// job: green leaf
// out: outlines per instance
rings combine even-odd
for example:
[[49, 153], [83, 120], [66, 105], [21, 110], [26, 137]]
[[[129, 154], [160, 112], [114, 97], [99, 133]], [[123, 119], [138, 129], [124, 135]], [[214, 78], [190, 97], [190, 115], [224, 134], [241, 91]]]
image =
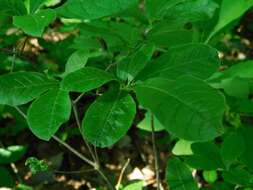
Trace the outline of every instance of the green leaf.
[[47, 10], [42, 10], [34, 14], [19, 16], [15, 16], [13, 19], [13, 24], [17, 27], [22, 29], [26, 34], [37, 37], [41, 37], [44, 31], [45, 27], [47, 27], [54, 19], [56, 15], [55, 16], [55, 11], [52, 9], [45, 9]]
[[64, 76], [65, 75], [66, 75], [70, 73], [78, 70], [84, 67], [86, 64], [88, 60], [87, 51], [83, 50], [79, 50], [75, 52], [69, 57], [69, 58], [66, 65], [65, 70]]
[[123, 60], [118, 64], [117, 65], [117, 73], [118, 77], [129, 82], [131, 82], [137, 75], [146, 65], [147, 63], [151, 58], [155, 48], [154, 45], [148, 44], [149, 45], [144, 45], [132, 55], [128, 57]]
[[142, 190], [143, 188], [143, 181], [137, 181], [139, 182], [135, 182], [131, 184], [130, 184], [123, 188], [123, 190]]
[[91, 57], [95, 57], [101, 55], [101, 53], [99, 52], [89, 53], [85, 50], [78, 50], [74, 52], [69, 58], [66, 65], [64, 74], [62, 75], [66, 76], [68, 74], [83, 68], [86, 64], [89, 58]]
[[175, 22], [172, 20], [164, 20], [162, 21], [154, 24], [152, 29], [148, 32], [146, 37], [149, 42], [154, 44], [165, 48], [170, 47], [174, 47], [180, 45], [188, 44], [189, 43], [198, 42], [198, 34], [195, 27], [193, 27], [190, 23], [190, 26], [186, 25], [188, 24]]
[[57, 89], [52, 89], [46, 93], [41, 96], [36, 100], [32, 103], [28, 111], [28, 123], [30, 128], [34, 135], [35, 135], [40, 139], [48, 141], [57, 131], [62, 124], [69, 120], [69, 119], [71, 112], [71, 102], [67, 91], [65, 91]]
[[252, 73], [253, 75], [253, 61], [244, 61], [246, 62], [241, 62], [237, 64], [233, 65], [228, 69], [224, 71], [223, 76], [224, 78], [233, 77], [237, 77], [235, 76], [242, 78], [253, 78]]
[[41, 94], [50, 89], [57, 86], [57, 82], [53, 80], [48, 79], [43, 75], [38, 73], [30, 72], [17, 72], [13, 73], [0, 76], [0, 104], [8, 105], [13, 106], [24, 104], [29, 102], [40, 95]]
[[196, 181], [194, 181], [192, 174], [189, 168], [181, 161], [177, 158], [172, 158], [168, 160], [168, 162], [166, 170], [166, 181], [170, 188], [170, 190], [198, 190]]
[[136, 113], [136, 106], [134, 101], [131, 96], [122, 91], [118, 90], [117, 88], [113, 88], [97, 99], [89, 108], [84, 118], [82, 123], [83, 133], [89, 142], [96, 146], [103, 147], [107, 147], [112, 145], [125, 135], [129, 128], [130, 128]]
[[165, 19], [172, 20], [176, 22], [187, 23], [199, 23], [205, 21], [206, 21], [212, 18], [215, 12], [219, 5], [212, 0], [189, 0], [187, 1], [182, 1], [169, 9], [167, 9], [165, 15]]
[[217, 23], [211, 34], [209, 39], [226, 26], [232, 22], [239, 18], [249, 9], [253, 6], [253, 0], [223, 0], [221, 4], [218, 22]]
[[247, 171], [239, 167], [235, 167], [237, 168], [230, 169], [229, 171], [223, 171], [222, 176], [224, 179], [224, 181], [231, 183], [235, 185], [248, 185], [253, 184], [253, 178], [251, 174]]
[[108, 73], [102, 70], [92, 67], [85, 67], [81, 69], [76, 71], [69, 74], [65, 77], [64, 78], [61, 84], [62, 89], [69, 91], [80, 92], [82, 93], [85, 92], [95, 89], [111, 81], [115, 80], [115, 78]]
[[24, 1], [18, 0], [1, 0], [0, 3], [0, 13], [3, 14], [11, 16], [21, 15], [25, 15], [27, 12], [27, 11], [23, 2]]
[[135, 5], [137, 6], [138, 0], [96, 0], [95, 2], [91, 0], [84, 0], [86, 1], [80, 0], [70, 0], [72, 1], [68, 1], [62, 6], [58, 9], [58, 13], [64, 17], [71, 18], [86, 19], [91, 20], [113, 15], [123, 11], [132, 6]]
[[21, 159], [26, 152], [26, 147], [17, 145], [15, 146], [10, 146], [6, 148], [0, 148], [0, 164], [6, 164], [13, 163]]
[[19, 183], [17, 186], [16, 188], [15, 186], [15, 190], [32, 190], [34, 189], [30, 186], [28, 186], [24, 184]]
[[253, 78], [252, 73], [253, 75], [253, 61], [243, 61], [245, 62], [240, 62], [231, 66], [227, 69], [226, 69], [222, 72], [217, 73], [209, 79], [212, 82], [216, 82], [223, 79], [235, 78], [236, 77], [240, 78], [247, 79]]
[[224, 89], [224, 90], [228, 95], [240, 98], [247, 98], [249, 95], [252, 89], [251, 85], [253, 77], [253, 62], [251, 61], [244, 61], [246, 62], [241, 62], [233, 65], [227, 69], [222, 72], [218, 72], [213, 75], [208, 81], [214, 88], [220, 89]]
[[206, 143], [195, 143], [191, 146], [193, 153], [193, 155], [187, 157], [185, 161], [188, 164], [192, 167], [197, 169], [214, 170], [220, 168], [224, 168], [224, 165], [221, 157], [219, 148], [215, 144], [208, 142], [204, 142]]
[[252, 163], [253, 157], [253, 150], [252, 152], [253, 143], [252, 138], [253, 140], [253, 129], [251, 125], [249, 126], [245, 125], [240, 128], [241, 132], [242, 131], [245, 147], [245, 148], [242, 155], [240, 157], [240, 161], [242, 161], [253, 173], [253, 161]]
[[182, 76], [173, 82], [165, 79], [155, 78], [139, 84], [135, 86], [136, 93], [139, 101], [142, 106], [151, 110], [167, 131], [180, 138], [191, 141], [206, 141], [211, 140], [223, 133], [222, 121], [225, 104], [223, 96], [204, 82], [191, 76]]
[[[145, 112], [145, 118], [136, 126], [139, 128], [143, 130], [151, 132], [152, 131], [151, 126], [151, 112], [149, 111], [148, 110], [146, 114]], [[159, 131], [165, 130], [164, 129], [164, 128], [160, 122], [159, 122], [155, 116], [153, 116], [154, 118], [153, 117], [154, 121], [154, 130], [158, 132]]]
[[48, 165], [44, 162], [46, 161], [40, 160], [38, 160], [38, 159], [34, 157], [30, 157], [26, 160], [25, 165], [28, 166], [33, 175], [34, 175], [40, 172], [48, 171]]
[[208, 183], [216, 183], [214, 182], [218, 179], [218, 175], [216, 171], [217, 170], [206, 171], [207, 170], [203, 171], [203, 176], [204, 180]]
[[250, 85], [248, 80], [247, 79], [243, 79], [238, 77], [233, 77], [235, 78], [230, 78], [222, 80], [220, 85], [217, 87], [220, 89], [224, 89], [224, 90], [228, 95], [240, 98], [248, 98], [248, 97], [250, 93]]
[[0, 174], [1, 178], [0, 183], [0, 187], [13, 187], [15, 183], [14, 180], [13, 180], [11, 175], [7, 169], [3, 167], [0, 167]]
[[169, 9], [179, 3], [185, 1], [183, 0], [146, 0], [145, 3], [145, 10], [148, 17], [151, 21], [159, 19], [161, 19], [167, 11]]
[[221, 148], [221, 154], [223, 161], [227, 168], [229, 168], [229, 166], [241, 156], [245, 149], [245, 146], [243, 136], [239, 133], [234, 133], [230, 134], [225, 138]]
[[28, 6], [29, 14], [33, 14], [34, 13], [45, 3], [46, 3], [47, 0], [28, 0], [28, 4], [29, 8]]
[[80, 24], [80, 34], [84, 39], [85, 37], [103, 39], [107, 46], [102, 48], [107, 48], [112, 51], [118, 51], [120, 47], [121, 50], [125, 49], [123, 48], [128, 48], [129, 46], [134, 48], [136, 44], [137, 45], [138, 41], [142, 40], [141, 35], [140, 29], [137, 27], [129, 23], [125, 22], [106, 21], [100, 20], [95, 20], [93, 21], [88, 23], [84, 23]]
[[219, 60], [217, 51], [209, 46], [202, 44], [186, 44], [188, 45], [179, 46], [174, 48], [170, 48], [168, 52], [164, 54], [153, 62], [148, 64], [147, 65], [137, 78], [138, 79], [144, 80], [149, 78], [158, 77], [170, 79], [175, 79], [182, 75], [191, 75], [202, 79], [206, 79], [212, 75], [218, 69], [219, 65]]
[[192, 155], [193, 153], [191, 149], [191, 146], [193, 142], [188, 141], [181, 139], [178, 141], [177, 142], [173, 148], [172, 151], [173, 154], [178, 156], [185, 155]]

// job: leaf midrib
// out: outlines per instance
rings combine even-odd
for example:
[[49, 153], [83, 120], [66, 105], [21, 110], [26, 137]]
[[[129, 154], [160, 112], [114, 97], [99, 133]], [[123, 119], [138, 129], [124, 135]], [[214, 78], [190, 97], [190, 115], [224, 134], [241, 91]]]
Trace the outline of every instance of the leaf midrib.
[[204, 116], [203, 116], [201, 112], [200, 112], [196, 109], [195, 109], [186, 103], [181, 99], [167, 92], [167, 91], [153, 86], [145, 85], [141, 84], [143, 85], [139, 86], [140, 88], [144, 87], [158, 91], [167, 95], [177, 100], [182, 104], [187, 106], [188, 107], [193, 111], [198, 113], [198, 114], [201, 118], [204, 122], [206, 120]]
[[[114, 109], [114, 108], [118, 102], [119, 101], [119, 97], [121, 93], [122, 92], [118, 92], [117, 96], [114, 100], [113, 104], [112, 104], [110, 109], [106, 116], [105, 115], [105, 119], [102, 126], [102, 129], [104, 129], [109, 117], [111, 116], [112, 112]], [[100, 130], [99, 134], [98, 132], [98, 136], [99, 138], [97, 139], [101, 139], [101, 137], [102, 131], [104, 131], [104, 130]]]

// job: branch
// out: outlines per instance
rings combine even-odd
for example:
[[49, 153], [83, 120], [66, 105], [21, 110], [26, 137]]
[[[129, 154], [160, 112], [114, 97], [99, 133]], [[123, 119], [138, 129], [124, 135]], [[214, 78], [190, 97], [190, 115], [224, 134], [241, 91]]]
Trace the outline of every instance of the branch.
[[160, 177], [159, 168], [158, 153], [156, 145], [155, 135], [154, 122], [154, 117], [152, 113], [151, 114], [151, 121], [152, 137], [153, 151], [155, 162], [155, 170], [156, 176], [157, 190], [160, 190]]
[[127, 159], [127, 161], [123, 167], [120, 174], [116, 187], [116, 190], [119, 190], [121, 182], [123, 178], [124, 173], [126, 169], [130, 162], [130, 159]]

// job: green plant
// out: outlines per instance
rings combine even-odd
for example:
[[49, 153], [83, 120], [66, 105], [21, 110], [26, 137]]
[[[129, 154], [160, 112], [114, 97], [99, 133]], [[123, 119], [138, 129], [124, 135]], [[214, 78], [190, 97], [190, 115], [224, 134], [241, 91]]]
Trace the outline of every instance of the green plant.
[[[3, 18], [13, 17], [13, 26], [19, 29], [18, 34], [24, 37], [24, 45], [29, 38], [41, 37], [48, 26], [58, 21], [62, 25], [55, 31], [62, 32], [79, 30], [74, 39], [66, 38], [62, 45], [65, 49], [53, 49], [54, 45], [41, 39], [41, 44], [50, 49], [50, 55], [60, 62], [58, 69], [40, 67], [18, 70], [17, 57], [23, 54], [15, 50], [7, 72], [0, 76], [0, 104], [14, 107], [26, 120], [32, 133], [40, 139], [47, 141], [53, 139], [60, 143], [96, 170], [105, 180], [109, 188], [116, 189], [106, 176], [100, 166], [98, 158], [92, 146], [103, 148], [111, 147], [125, 135], [132, 125], [140, 122], [137, 112], [146, 115], [144, 121], [145, 128], [153, 134], [153, 149], [156, 161], [156, 175], [157, 189], [160, 189], [159, 161], [154, 134], [156, 130], [165, 130], [178, 140], [173, 150], [174, 158], [169, 159], [166, 171], [166, 180], [171, 189], [182, 189], [191, 190], [198, 189], [197, 182], [192, 175], [191, 169], [204, 171], [205, 180], [215, 189], [253, 186], [253, 166], [251, 161], [253, 157], [251, 146], [252, 129], [244, 124], [226, 124], [225, 120], [234, 113], [252, 113], [252, 101], [248, 98], [252, 91], [253, 61], [247, 61], [234, 65], [223, 72], [219, 71], [220, 61], [216, 44], [222, 33], [228, 30], [253, 4], [253, 0], [188, 0], [148, 0], [139, 2], [138, 0], [72, 0], [51, 6], [49, 2], [42, 0], [28, 0], [24, 1], [0, 0], [0, 12]], [[60, 127], [71, 120], [71, 116], [75, 118], [76, 124], [93, 159], [86, 158], [56, 135]], [[83, 108], [80, 101], [92, 96], [92, 100]], [[225, 180], [222, 184], [216, 183], [218, 174]], [[65, 53], [68, 58], [65, 67], [61, 65], [65, 60]], [[216, 143], [217, 138], [222, 138], [221, 144]], [[70, 48], [65, 48], [65, 42]]]

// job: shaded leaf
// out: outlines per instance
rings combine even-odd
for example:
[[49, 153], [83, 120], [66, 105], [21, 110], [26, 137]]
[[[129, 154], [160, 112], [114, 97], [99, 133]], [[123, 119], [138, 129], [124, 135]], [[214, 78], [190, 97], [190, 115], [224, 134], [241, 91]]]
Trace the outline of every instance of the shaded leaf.
[[240, 161], [241, 161], [249, 168], [252, 173], [253, 171], [253, 161], [252, 163], [253, 157], [253, 150], [252, 152], [253, 143], [252, 138], [253, 140], [253, 129], [250, 124], [250, 126], [245, 125], [240, 128], [240, 129], [242, 132], [243, 137], [244, 141], [245, 148], [241, 156], [240, 157]]
[[149, 60], [150, 60], [152, 55], [155, 48], [153, 45], [147, 44], [149, 45], [144, 45], [137, 51], [132, 55], [128, 57], [123, 60], [118, 64], [117, 65], [117, 73], [118, 77], [129, 82], [131, 82], [137, 75], [146, 65]]
[[23, 2], [24, 1], [18, 0], [1, 0], [0, 3], [0, 13], [3, 14], [10, 15], [8, 16], [24, 15], [28, 12], [27, 11]]
[[13, 180], [11, 175], [8, 170], [4, 167], [0, 167], [0, 174], [1, 178], [0, 183], [0, 187], [13, 187], [15, 183], [14, 180]]
[[237, 167], [232, 169], [231, 169], [228, 171], [223, 171], [222, 176], [224, 179], [224, 181], [231, 183], [235, 185], [248, 185], [253, 184], [253, 179], [252, 174], [242, 168]]
[[152, 29], [148, 32], [146, 37], [149, 42], [153, 43], [158, 46], [166, 48], [169, 47], [173, 47], [190, 43], [197, 42], [199, 37], [195, 27], [194, 27], [190, 24], [182, 23], [175, 22], [172, 20], [164, 20], [162, 21], [154, 24]]
[[70, 0], [72, 1], [68, 1], [62, 6], [58, 9], [59, 14], [63, 16], [63, 17], [72, 18], [84, 19], [88, 19], [90, 20], [113, 15], [118, 13], [134, 5], [137, 5], [138, 1], [139, 0], [95, 0], [97, 1], [88, 0], [82, 1], [84, 0]]
[[30, 14], [32, 14], [36, 12], [44, 3], [46, 3], [47, 0], [28, 0], [29, 3], [28, 4], [29, 7], [28, 8]]
[[208, 142], [204, 143], [195, 143], [191, 146], [193, 153], [193, 155], [187, 157], [185, 161], [188, 164], [192, 167], [197, 169], [214, 170], [220, 168], [224, 168], [224, 165], [221, 156], [219, 148], [215, 144]]
[[170, 188], [170, 190], [196, 190], [198, 189], [196, 181], [194, 181], [192, 174], [189, 168], [181, 161], [177, 158], [172, 158], [168, 160], [168, 162], [166, 170], [166, 181]]
[[145, 3], [145, 10], [148, 17], [151, 21], [159, 19], [162, 19], [164, 15], [167, 11], [169, 9], [173, 7], [179, 3], [185, 1], [183, 0], [146, 0]]
[[227, 168], [229, 168], [229, 166], [241, 156], [245, 149], [245, 146], [243, 136], [239, 133], [234, 133], [230, 134], [225, 138], [221, 148], [221, 154], [223, 161]]
[[[97, 39], [95, 42], [99, 43], [102, 49], [106, 49], [110, 51], [118, 51], [120, 48], [123, 52], [123, 50], [128, 48], [130, 47], [134, 48], [141, 39], [142, 41], [140, 29], [130, 23], [126, 22], [122, 22], [94, 20], [94, 21], [88, 23], [84, 23], [80, 24], [80, 38], [86, 38], [86, 41], [89, 42], [87, 39], [91, 41], [89, 46], [94, 49], [95, 46], [96, 48], [96, 44], [91, 43], [93, 38]], [[103, 39], [104, 42], [99, 41], [98, 39]], [[84, 44], [82, 44], [83, 48]]]
[[212, 18], [215, 12], [219, 5], [212, 0], [189, 0], [178, 4], [173, 7], [167, 10], [165, 15], [166, 19], [173, 19], [177, 21], [178, 22], [185, 22], [185, 23], [189, 22], [193, 23], [202, 22]]
[[170, 79], [175, 79], [182, 75], [192, 75], [201, 79], [205, 79], [211, 76], [218, 69], [219, 65], [219, 60], [217, 51], [209, 46], [202, 44], [186, 44], [188, 45], [179, 46], [174, 48], [170, 48], [168, 52], [164, 54], [160, 57], [147, 65], [137, 78], [143, 80], [154, 77], [158, 77]]

